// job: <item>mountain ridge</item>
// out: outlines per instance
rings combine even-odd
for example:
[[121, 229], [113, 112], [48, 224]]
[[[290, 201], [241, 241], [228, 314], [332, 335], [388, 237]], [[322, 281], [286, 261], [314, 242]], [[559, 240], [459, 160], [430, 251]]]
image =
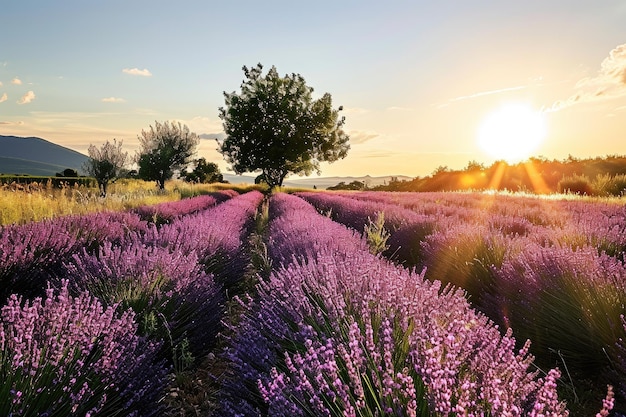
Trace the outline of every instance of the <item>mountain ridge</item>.
[[87, 156], [78, 152], [38, 137], [28, 137], [8, 136], [0, 135], [0, 173], [9, 174], [27, 174], [32, 175], [53, 176], [58, 172], [62, 171], [69, 168], [80, 172], [84, 163], [88, 160]]
[[[75, 170], [82, 174], [82, 166], [89, 159], [86, 155], [38, 137], [24, 137], [0, 135], [0, 174], [47, 176], [54, 176], [65, 169], [70, 168]], [[374, 176], [366, 175], [361, 176], [300, 177], [294, 176], [285, 180], [284, 185], [290, 187], [313, 188], [324, 189], [342, 182], [349, 183], [355, 181], [363, 182], [369, 186], [383, 185], [390, 182], [393, 177], [399, 180], [411, 180], [411, 177], [403, 176]], [[234, 184], [247, 183], [253, 184], [257, 175], [238, 175], [230, 173], [223, 173], [224, 179]]]

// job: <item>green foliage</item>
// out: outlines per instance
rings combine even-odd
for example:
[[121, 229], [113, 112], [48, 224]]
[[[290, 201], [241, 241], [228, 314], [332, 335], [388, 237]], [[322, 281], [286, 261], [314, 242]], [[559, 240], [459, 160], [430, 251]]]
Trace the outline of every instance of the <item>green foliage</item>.
[[563, 178], [557, 185], [559, 193], [567, 193], [583, 195], [594, 195], [594, 189], [592, 185], [591, 180], [584, 175], [579, 175], [575, 174], [568, 177]]
[[164, 190], [166, 181], [172, 178], [175, 171], [181, 171], [186, 168], [195, 152], [200, 138], [194, 133], [190, 132], [188, 126], [173, 122], [167, 122], [161, 123], [155, 121], [155, 126], [146, 131], [142, 130], [139, 140], [141, 148], [136, 156], [139, 169], [138, 174], [141, 179], [157, 182], [159, 189]]
[[611, 175], [607, 173], [597, 175], [593, 182], [593, 186], [595, 193], [599, 196], [622, 196], [626, 195], [626, 175], [622, 174], [618, 175]]
[[[23, 368], [14, 366], [12, 356], [6, 351], [0, 351], [0, 409], [4, 415], [15, 416], [30, 415], [35, 416], [48, 415], [47, 410], [54, 408], [56, 415], [73, 416], [81, 412], [86, 413], [89, 409], [97, 407], [102, 397], [106, 397], [106, 385], [101, 382], [102, 378], [91, 365], [96, 362], [102, 351], [96, 346], [87, 358], [87, 363], [80, 368], [76, 364], [85, 363], [85, 356], [77, 346], [66, 351], [64, 355], [56, 359], [56, 363], [49, 360], [43, 360], [36, 372], [30, 373]], [[68, 387], [73, 387], [73, 392], [69, 395], [77, 395], [79, 388], [85, 385], [92, 387], [93, 393], [81, 404], [79, 409], [68, 400]], [[41, 356], [46, 358], [46, 351], [43, 349]], [[68, 368], [70, 372], [61, 372], [64, 368]]]
[[92, 144], [88, 149], [89, 160], [84, 164], [83, 168], [88, 174], [97, 180], [102, 196], [106, 196], [108, 184], [112, 181], [121, 176], [122, 170], [126, 163], [128, 156], [128, 152], [122, 152], [122, 140], [118, 143], [115, 138], [112, 143], [107, 141], [99, 148]]
[[376, 255], [382, 253], [388, 249], [387, 241], [390, 237], [390, 233], [384, 227], [385, 220], [383, 211], [377, 213], [376, 221], [368, 218], [368, 223], [365, 227], [364, 232], [367, 241], [370, 248], [371, 253]]
[[241, 85], [241, 93], [224, 93], [226, 106], [219, 109], [227, 137], [220, 144], [219, 151], [236, 173], [262, 171], [259, 181], [267, 184], [271, 188], [282, 185], [284, 178], [290, 173], [309, 175], [312, 171], [320, 172], [320, 162], [333, 162], [346, 156], [349, 148], [348, 142], [349, 138], [342, 129], [344, 118], [339, 116], [340, 106], [337, 110], [332, 108], [331, 95], [327, 93], [317, 100], [312, 99], [313, 88], [307, 86], [303, 77], [297, 73], [281, 77], [274, 66], [263, 77], [262, 73], [263, 65], [259, 64], [253, 68], [242, 67], [247, 79]]
[[79, 176], [78, 172], [76, 170], [69, 168], [65, 169], [62, 172], [56, 173], [56, 177], [70, 177], [74, 178]]
[[112, 305], [119, 304], [123, 310], [133, 309], [138, 325], [137, 333], [152, 340], [165, 340], [160, 353], [162, 357], [172, 361], [177, 371], [184, 371], [183, 362], [188, 355], [189, 345], [187, 341], [183, 352], [181, 343], [187, 338], [185, 326], [191, 322], [194, 308], [190, 303], [185, 303], [186, 295], [175, 290], [175, 283], [168, 277], [162, 274], [157, 269], [150, 284], [146, 285], [135, 277], [130, 277], [116, 281], [108, 280], [95, 281], [89, 284], [89, 292], [106, 303]]
[[352, 190], [359, 191], [368, 189], [368, 187], [366, 183], [359, 181], [355, 180], [347, 184], [345, 182], [341, 182], [334, 186], [328, 187], [326, 188], [329, 190]]
[[272, 260], [268, 252], [267, 246], [265, 243], [267, 236], [269, 224], [269, 200], [267, 197], [261, 205], [255, 216], [255, 228], [249, 239], [250, 245], [250, 262], [253, 269], [260, 276], [264, 279], [268, 279], [273, 268]]
[[183, 177], [185, 181], [195, 183], [210, 183], [223, 182], [223, 176], [221, 173], [217, 164], [212, 162], [207, 162], [205, 158], [199, 158], [194, 161], [195, 165], [194, 169], [190, 172], [185, 173]]
[[189, 340], [185, 338], [175, 346], [173, 350], [173, 356], [174, 368], [177, 374], [189, 368], [193, 365], [195, 359], [190, 351], [190, 347]]
[[508, 254], [516, 249], [512, 248], [508, 241], [497, 236], [485, 236], [478, 231], [458, 235], [453, 240], [434, 248], [429, 246], [428, 251], [431, 264], [426, 271], [426, 277], [432, 281], [440, 281], [445, 284], [451, 284], [464, 290], [472, 303], [476, 306], [484, 306], [484, 300], [497, 292], [497, 281], [492, 268], [499, 268]]

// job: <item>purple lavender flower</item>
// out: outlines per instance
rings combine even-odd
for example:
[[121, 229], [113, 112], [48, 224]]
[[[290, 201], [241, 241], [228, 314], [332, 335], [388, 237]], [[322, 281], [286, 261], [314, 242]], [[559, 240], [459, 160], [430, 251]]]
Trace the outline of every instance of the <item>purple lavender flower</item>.
[[141, 206], [134, 209], [134, 212], [138, 214], [141, 218], [159, 225], [170, 222], [179, 217], [201, 211], [209, 208], [217, 204], [218, 200], [212, 195], [203, 195], [194, 197], [182, 199], [177, 201]]
[[[45, 299], [37, 298], [30, 302], [23, 302], [21, 297], [12, 295], [0, 313], [0, 373], [4, 376], [3, 387], [14, 394], [0, 396], [0, 409], [13, 415], [40, 415], [44, 414], [75, 415], [96, 414], [107, 415], [124, 410], [127, 415], [158, 415], [162, 409], [157, 403], [166, 382], [166, 370], [154, 360], [155, 344], [143, 341], [137, 336], [133, 312], [118, 313], [116, 305], [104, 308], [98, 300], [85, 293], [75, 298], [70, 296], [65, 282], [56, 296], [49, 287]], [[142, 393], [141, 398], [134, 397], [136, 392]]]
[[125, 308], [132, 308], [136, 313], [141, 334], [166, 340], [164, 356], [171, 359], [171, 350], [185, 339], [189, 340], [192, 353], [198, 355], [206, 353], [214, 341], [219, 329], [223, 298], [219, 288], [211, 274], [207, 274], [198, 262], [196, 253], [183, 254], [180, 250], [146, 245], [138, 239], [123, 247], [116, 247], [109, 243], [105, 243], [96, 254], [91, 255], [85, 251], [74, 255], [71, 262], [65, 264], [66, 272], [65, 277], [69, 279], [74, 292], [88, 291], [108, 305], [119, 303]]
[[[422, 415], [429, 412], [448, 414], [465, 411], [469, 414], [519, 414], [533, 407], [541, 382], [530, 368], [532, 358], [528, 356], [528, 347], [515, 354], [515, 341], [509, 333], [504, 336], [483, 316], [472, 310], [460, 291], [426, 281], [423, 276], [405, 270], [369, 253], [366, 243], [358, 235], [323, 216], [313, 214], [310, 207], [291, 196], [276, 193], [270, 203], [270, 227], [268, 251], [277, 266], [267, 280], [260, 281], [257, 287], [258, 298], [242, 304], [244, 312], [230, 340], [226, 356], [233, 365], [234, 378], [224, 387], [223, 409], [232, 411], [256, 409], [274, 415], [353, 415], [367, 411], [380, 414]], [[561, 403], [547, 402], [541, 406], [554, 415], [568, 415]], [[554, 386], [544, 389], [556, 396]]]

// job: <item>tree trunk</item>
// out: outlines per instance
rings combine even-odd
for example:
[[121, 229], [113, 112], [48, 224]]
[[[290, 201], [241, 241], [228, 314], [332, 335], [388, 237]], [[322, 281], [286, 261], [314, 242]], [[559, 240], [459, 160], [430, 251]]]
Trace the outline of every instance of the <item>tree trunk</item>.
[[106, 197], [107, 193], [108, 183], [109, 182], [103, 181], [99, 183], [100, 195], [102, 197]]

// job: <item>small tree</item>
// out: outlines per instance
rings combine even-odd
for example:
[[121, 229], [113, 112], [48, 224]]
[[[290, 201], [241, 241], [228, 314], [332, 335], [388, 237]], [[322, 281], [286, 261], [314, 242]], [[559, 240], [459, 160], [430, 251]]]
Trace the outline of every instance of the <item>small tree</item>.
[[63, 177], [67, 178], [69, 177], [74, 178], [79, 176], [78, 172], [75, 170], [71, 168], [67, 168], [62, 171], [63, 172], [56, 173], [55, 177]]
[[159, 189], [164, 190], [165, 182], [173, 177], [175, 171], [181, 171], [186, 168], [194, 154], [200, 138], [194, 133], [190, 132], [188, 127], [179, 123], [170, 123], [166, 121], [162, 124], [157, 122], [146, 131], [142, 130], [139, 140], [141, 148], [135, 157], [139, 167], [138, 176], [142, 179], [157, 182]]
[[206, 183], [223, 182], [223, 176], [220, 172], [219, 168], [217, 164], [212, 162], [207, 162], [205, 158], [199, 158], [194, 161], [195, 165], [194, 169], [184, 175], [184, 180], [188, 182], [202, 183]]
[[123, 168], [126, 163], [128, 156], [128, 152], [122, 152], [122, 140], [118, 143], [115, 138], [112, 143], [107, 141], [99, 148], [92, 144], [89, 146], [88, 151], [89, 160], [84, 164], [83, 169], [91, 176], [95, 178], [98, 183], [101, 195], [103, 197], [107, 195], [108, 184], [120, 176]]
[[317, 100], [312, 99], [313, 88], [307, 86], [303, 77], [297, 73], [280, 77], [273, 66], [266, 75], [262, 75], [262, 65], [258, 64], [255, 68], [242, 67], [247, 79], [241, 85], [241, 93], [224, 93], [226, 106], [219, 109], [226, 136], [220, 143], [219, 151], [237, 174], [260, 171], [259, 181], [267, 183], [270, 188], [281, 186], [285, 177], [290, 173], [309, 175], [313, 171], [320, 172], [320, 162], [333, 162], [346, 156], [349, 148], [348, 142], [349, 138], [342, 129], [345, 119], [339, 116], [340, 107], [336, 110], [332, 108], [331, 95], [327, 93]]

